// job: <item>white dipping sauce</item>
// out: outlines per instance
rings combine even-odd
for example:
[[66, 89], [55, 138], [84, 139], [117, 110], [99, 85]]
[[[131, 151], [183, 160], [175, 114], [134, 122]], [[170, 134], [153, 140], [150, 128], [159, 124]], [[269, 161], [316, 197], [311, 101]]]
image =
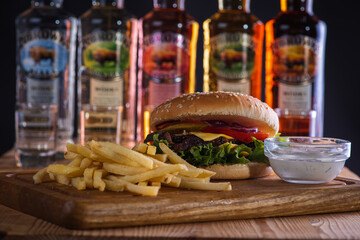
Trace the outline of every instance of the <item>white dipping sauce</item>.
[[325, 183], [330, 181], [334, 179], [340, 172], [344, 166], [345, 161], [326, 162], [316, 161], [302, 160], [288, 160], [274, 159], [270, 158], [269, 160], [272, 167], [276, 174], [284, 180], [289, 182], [296, 183], [312, 184]]
[[302, 137], [283, 137], [281, 138], [270, 138], [265, 140], [264, 154], [269, 158], [271, 166], [277, 175], [285, 181], [294, 183], [313, 184], [325, 183], [334, 179], [340, 172], [344, 166], [346, 161], [350, 156], [350, 151], [351, 143], [345, 140], [330, 138]]

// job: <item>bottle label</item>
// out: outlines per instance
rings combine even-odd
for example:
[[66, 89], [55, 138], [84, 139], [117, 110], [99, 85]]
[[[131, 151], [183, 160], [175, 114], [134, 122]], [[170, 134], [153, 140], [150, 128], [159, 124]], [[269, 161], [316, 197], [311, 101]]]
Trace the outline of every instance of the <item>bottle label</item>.
[[94, 132], [102, 132], [109, 133], [116, 132], [118, 128], [119, 121], [118, 120], [121, 113], [121, 111], [116, 109], [109, 111], [98, 112], [94, 111], [83, 111], [85, 123], [85, 130], [90, 130]]
[[312, 86], [317, 70], [317, 55], [319, 51], [319, 46], [316, 39], [302, 35], [294, 35], [296, 36], [285, 35], [275, 40], [272, 46], [273, 58], [274, 80], [279, 82], [279, 107], [283, 109], [306, 110], [310, 110], [312, 105], [311, 103], [312, 99]]
[[[215, 36], [210, 39], [210, 65], [211, 71], [215, 74], [218, 79], [218, 91], [240, 91], [249, 95], [251, 90], [250, 87], [250, 78], [253, 72], [255, 63], [255, 51], [256, 43], [250, 34], [238, 32], [233, 33], [223, 33]], [[231, 80], [239, 80], [239, 82], [235, 83]], [[230, 80], [226, 85], [223, 82]]]
[[249, 79], [245, 79], [238, 81], [225, 81], [221, 79], [218, 79], [217, 83], [217, 87], [218, 91], [232, 92], [236, 92], [249, 95], [251, 94], [251, 88]]
[[282, 82], [295, 85], [307, 83], [312, 82], [315, 76], [317, 68], [317, 55], [319, 50], [319, 46], [317, 41], [313, 38], [307, 36], [301, 35], [297, 35], [293, 36], [285, 35], [275, 40], [272, 46], [273, 56], [274, 56], [273, 60], [275, 79]]
[[145, 74], [155, 81], [160, 82], [163, 80], [168, 80], [181, 81], [180, 77], [181, 77], [189, 72], [189, 66], [190, 58], [188, 53], [189, 45], [189, 41], [187, 38], [180, 34], [169, 32], [162, 33], [157, 31], [156, 33], [145, 36], [143, 40], [143, 67]]
[[21, 119], [18, 124], [18, 128], [24, 130], [24, 132], [20, 132], [21, 135], [25, 134], [25, 135], [29, 133], [25, 130], [29, 130], [46, 131], [48, 132], [54, 130], [53, 127], [54, 118], [55, 114], [51, 114], [47, 112], [45, 113], [39, 112], [41, 113], [26, 112], [22, 112], [21, 115]]
[[59, 78], [63, 78], [62, 76], [67, 66], [68, 62], [69, 53], [66, 41], [65, 32], [45, 29], [42, 30], [34, 30], [26, 32], [19, 37], [20, 61], [22, 71], [23, 69], [27, 84], [27, 100], [31, 103], [49, 103], [57, 104], [59, 83]]
[[118, 78], [114, 78], [109, 81], [105, 81], [101, 79], [91, 78], [90, 79], [90, 104], [92, 105], [103, 106], [122, 106], [123, 104], [123, 84], [124, 86], [123, 78], [119, 77]]
[[88, 102], [92, 105], [105, 106], [122, 106], [124, 95], [124, 85], [125, 73], [128, 71], [130, 62], [130, 39], [125, 33], [112, 30], [107, 31], [99, 31], [88, 34], [82, 38], [83, 58], [83, 64], [90, 79], [86, 78], [86, 81], [90, 81], [90, 89]]
[[109, 31], [100, 31], [91, 33], [87, 35], [82, 38], [83, 58], [83, 63], [87, 70], [93, 75], [100, 77], [110, 77], [121, 76], [128, 70], [129, 66], [130, 55], [129, 51], [130, 47], [130, 39], [124, 33], [111, 30]]
[[280, 82], [279, 85], [279, 108], [281, 109], [302, 110], [311, 110], [312, 84], [302, 85], [293, 85], [285, 84]]
[[149, 102], [150, 108], [151, 110], [167, 100], [173, 98], [173, 97], [181, 95], [181, 84], [180, 82], [176, 83], [158, 83], [151, 81], [149, 83]]
[[48, 103], [57, 104], [58, 102], [58, 97], [59, 95], [58, 90], [59, 82], [59, 78], [56, 77], [45, 81], [28, 77], [27, 80], [27, 102], [30, 103]]

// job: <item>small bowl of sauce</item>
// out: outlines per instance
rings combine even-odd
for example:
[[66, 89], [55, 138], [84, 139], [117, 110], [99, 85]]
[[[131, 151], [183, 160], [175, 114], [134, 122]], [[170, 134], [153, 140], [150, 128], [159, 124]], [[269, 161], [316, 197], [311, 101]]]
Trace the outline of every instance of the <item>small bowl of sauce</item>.
[[292, 137], [277, 137], [265, 139], [264, 144], [264, 153], [269, 159], [270, 164], [275, 173], [283, 180], [287, 182], [303, 184], [319, 184], [328, 182], [334, 179], [340, 172], [344, 166], [345, 162], [350, 156], [351, 146], [351, 142], [345, 140], [333, 138], [313, 137], [301, 137], [296, 136]]

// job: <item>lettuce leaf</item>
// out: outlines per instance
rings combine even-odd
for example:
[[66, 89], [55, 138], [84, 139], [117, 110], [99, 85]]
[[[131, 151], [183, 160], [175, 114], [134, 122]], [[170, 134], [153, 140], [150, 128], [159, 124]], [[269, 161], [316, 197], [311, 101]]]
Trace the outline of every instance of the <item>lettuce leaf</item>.
[[[215, 164], [237, 164], [235, 163], [245, 164], [249, 162], [261, 162], [269, 164], [268, 158], [264, 154], [264, 143], [256, 138], [253, 138], [254, 143], [254, 147], [253, 149], [248, 146], [244, 144], [239, 145], [235, 145], [231, 143], [221, 145], [215, 148], [211, 143], [206, 145], [200, 146], [195, 146], [188, 150], [179, 152], [177, 154], [191, 164], [195, 166], [205, 166]], [[163, 153], [159, 147], [159, 143], [162, 142], [171, 148], [166, 140], [158, 140], [158, 134], [155, 134], [154, 136], [152, 145], [157, 147], [157, 153]]]
[[155, 146], [156, 146], [156, 153], [159, 154], [163, 154], [163, 152], [159, 146], [160, 143], [164, 143], [166, 146], [170, 147], [168, 141], [166, 140], [159, 140], [159, 134], [154, 134], [153, 136], [153, 140], [152, 145]]

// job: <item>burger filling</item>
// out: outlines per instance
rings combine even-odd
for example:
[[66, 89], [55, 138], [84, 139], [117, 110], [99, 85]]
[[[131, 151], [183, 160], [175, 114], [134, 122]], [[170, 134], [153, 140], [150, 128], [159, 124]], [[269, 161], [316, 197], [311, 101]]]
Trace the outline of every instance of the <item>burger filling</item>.
[[268, 164], [268, 160], [264, 153], [264, 147], [263, 140], [268, 137], [268, 134], [262, 132], [255, 128], [248, 128], [235, 123], [228, 123], [221, 121], [195, 121], [190, 120], [186, 121], [176, 121], [164, 123], [156, 127], [161, 130], [148, 135], [145, 141], [157, 147], [157, 153], [162, 153], [158, 143], [163, 142], [180, 156], [194, 166], [205, 166], [215, 164], [232, 164], [239, 163], [244, 164], [250, 162], [263, 162]]

